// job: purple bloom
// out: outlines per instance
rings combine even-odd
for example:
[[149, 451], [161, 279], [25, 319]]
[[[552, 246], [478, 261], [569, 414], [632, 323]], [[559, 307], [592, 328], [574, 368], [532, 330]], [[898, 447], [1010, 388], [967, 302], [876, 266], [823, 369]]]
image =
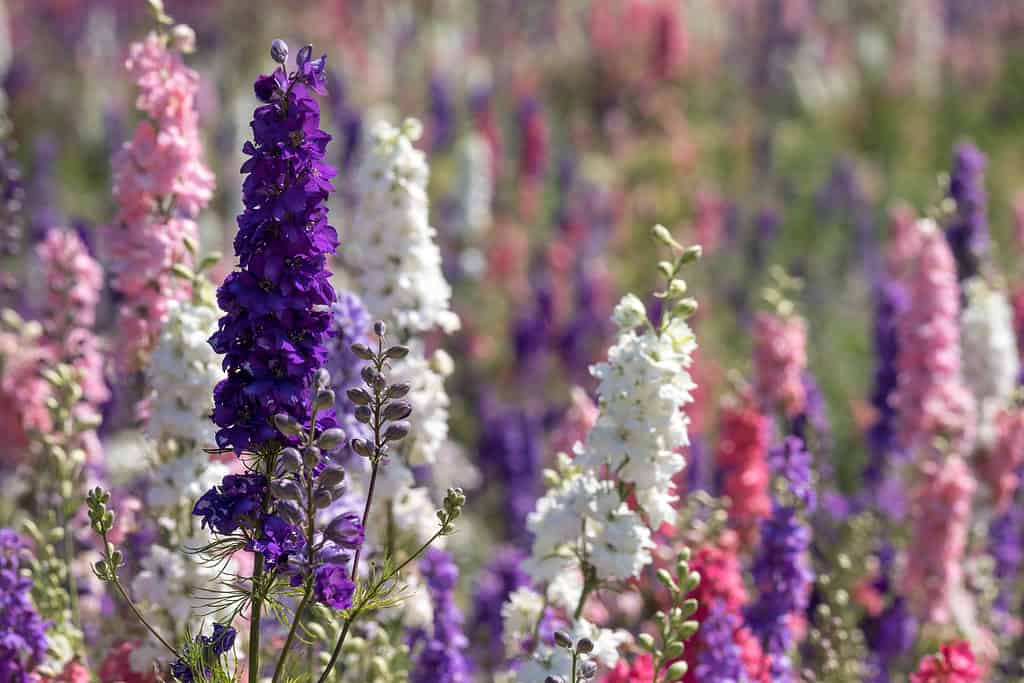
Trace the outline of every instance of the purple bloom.
[[473, 596], [474, 613], [472, 623], [474, 632], [481, 639], [489, 662], [495, 664], [503, 662], [505, 658], [505, 650], [503, 638], [503, 621], [501, 613], [502, 606], [513, 591], [530, 583], [529, 575], [522, 569], [522, 563], [525, 558], [524, 552], [513, 546], [501, 546], [493, 554], [494, 558], [484, 568], [478, 578]]
[[429, 109], [428, 128], [430, 139], [430, 153], [436, 153], [442, 151], [450, 145], [454, 136], [455, 122], [455, 109], [448, 86], [443, 77], [435, 74], [431, 79], [429, 85]]
[[[746, 616], [751, 627], [761, 638], [765, 652], [771, 656], [772, 681], [789, 683], [795, 680], [790, 654], [795, 642], [790, 627], [790, 617], [807, 609], [813, 574], [808, 555], [811, 542], [811, 530], [796, 508], [775, 498], [772, 515], [761, 523], [760, 545], [755, 556], [751, 571], [758, 593], [758, 601], [749, 608]], [[815, 499], [811, 474], [811, 456], [804, 448], [801, 439], [788, 436], [782, 445], [773, 449], [770, 460], [774, 474], [786, 483], [788, 492], [804, 507], [813, 507]]]
[[[332, 307], [332, 328], [335, 334], [329, 341], [326, 367], [330, 371], [332, 387], [337, 396], [336, 411], [336, 421], [349, 439], [355, 438], [370, 439], [370, 427], [355, 419], [355, 407], [346, 396], [348, 390], [362, 385], [360, 372], [365, 363], [350, 350], [353, 343], [368, 343], [372, 322], [369, 314], [357, 295], [346, 292], [339, 295], [338, 300]], [[347, 465], [355, 456], [347, 442], [329, 455], [335, 462]]]
[[294, 556], [298, 556], [306, 547], [305, 539], [299, 528], [290, 524], [276, 514], [270, 514], [265, 519], [262, 526], [262, 531], [259, 537], [250, 542], [249, 549], [263, 555], [265, 568], [269, 571], [283, 572], [289, 569], [289, 562]]
[[343, 610], [351, 607], [355, 586], [349, 577], [345, 566], [334, 564], [326, 564], [317, 568], [315, 574], [314, 594], [317, 601], [335, 610]]
[[431, 548], [424, 555], [419, 565], [432, 599], [434, 610], [434, 620], [432, 634], [415, 634], [411, 640], [413, 648], [422, 641], [422, 646], [415, 657], [409, 683], [471, 683], [471, 666], [465, 652], [469, 642], [462, 630], [463, 617], [454, 600], [454, 591], [459, 575], [458, 569], [449, 554], [436, 548]]
[[872, 586], [881, 594], [889, 596], [889, 602], [883, 611], [876, 617], [866, 617], [861, 625], [867, 643], [872, 654], [874, 674], [871, 679], [872, 683], [889, 683], [892, 674], [896, 673], [899, 660], [914, 647], [917, 625], [904, 599], [897, 595], [893, 595], [893, 583], [894, 563], [896, 554], [891, 544], [887, 542], [882, 545], [877, 554], [879, 562], [879, 572]]
[[715, 600], [710, 607], [708, 615], [700, 625], [699, 636], [702, 645], [698, 657], [696, 672], [698, 680], [714, 682], [749, 683], [749, 678], [743, 663], [741, 650], [734, 640], [734, 633], [738, 617], [730, 613], [720, 600]]
[[0, 680], [15, 683], [27, 683], [34, 669], [45, 657], [47, 647], [46, 624], [41, 618], [31, 600], [32, 579], [21, 574], [20, 569], [29, 552], [24, 542], [17, 533], [9, 529], [0, 529]]
[[867, 434], [868, 450], [868, 462], [863, 474], [868, 494], [874, 496], [876, 504], [880, 502], [879, 496], [887, 476], [888, 466], [891, 459], [902, 455], [895, 432], [896, 411], [893, 402], [899, 375], [898, 367], [899, 345], [897, 322], [907, 305], [907, 293], [901, 282], [886, 279], [879, 282], [875, 287], [874, 340], [876, 363], [873, 388], [870, 399], [875, 412], [875, 420]]
[[[337, 231], [327, 223], [326, 198], [333, 189], [330, 180], [337, 172], [323, 160], [329, 136], [319, 128], [320, 108], [312, 93], [325, 93], [324, 59], [312, 60], [309, 45], [298, 51], [296, 72], [288, 74], [281, 68], [256, 80], [256, 95], [265, 103], [256, 109], [251, 125], [255, 139], [244, 144], [243, 212], [237, 219], [239, 229], [233, 244], [240, 268], [227, 277], [218, 291], [218, 303], [225, 313], [209, 343], [222, 355], [227, 376], [215, 389], [213, 419], [218, 426], [217, 444], [239, 451], [258, 448], [269, 442], [295, 441], [282, 436], [273, 426], [271, 417], [283, 411], [304, 425], [309, 424], [313, 373], [324, 364], [327, 354], [325, 343], [331, 328], [330, 306], [336, 299], [325, 260], [337, 247]], [[319, 429], [336, 426], [332, 409], [318, 412]]]
[[171, 674], [182, 683], [194, 683], [197, 673], [189, 661], [196, 653], [198, 662], [203, 668], [201, 680], [207, 680], [212, 674], [212, 670], [215, 660], [232, 649], [237, 635], [236, 630], [232, 627], [214, 623], [212, 636], [199, 636], [185, 647], [185, 656], [170, 665]]
[[354, 512], [345, 512], [334, 518], [327, 526], [324, 531], [324, 535], [340, 547], [353, 550], [361, 546], [365, 539], [365, 533], [359, 515]]
[[230, 534], [241, 528], [247, 530], [255, 529], [258, 523], [260, 509], [266, 489], [266, 479], [262, 474], [250, 473], [228, 475], [223, 478], [222, 484], [207, 491], [196, 503], [193, 509], [193, 514], [202, 517], [202, 526], [222, 534]]
[[527, 539], [526, 517], [533, 510], [540, 481], [541, 459], [543, 433], [541, 420], [522, 409], [501, 406], [489, 401], [482, 408], [483, 421], [478, 449], [478, 460], [488, 481], [499, 482], [502, 488], [501, 502], [506, 536], [510, 539]]
[[994, 574], [998, 584], [998, 592], [994, 607], [1004, 618], [1009, 612], [1012, 598], [1024, 555], [1021, 543], [1024, 530], [1024, 506], [1018, 501], [992, 521], [989, 528], [989, 551], [995, 562]]
[[986, 209], [987, 198], [984, 186], [985, 156], [972, 143], [962, 143], [955, 149], [953, 165], [950, 175], [949, 196], [956, 202], [956, 211], [945, 234], [957, 261], [959, 278], [963, 279], [977, 274], [980, 260], [988, 251], [990, 241]]

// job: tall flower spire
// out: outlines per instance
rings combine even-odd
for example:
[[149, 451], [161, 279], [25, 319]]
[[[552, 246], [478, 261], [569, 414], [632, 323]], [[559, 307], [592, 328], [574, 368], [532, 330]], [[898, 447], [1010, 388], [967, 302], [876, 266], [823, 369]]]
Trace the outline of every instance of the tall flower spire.
[[198, 240], [197, 214], [211, 201], [215, 176], [201, 160], [201, 146], [195, 102], [199, 86], [199, 75], [184, 64], [180, 53], [191, 47], [164, 34], [152, 33], [143, 41], [132, 45], [125, 67], [138, 89], [137, 107], [146, 117], [113, 159], [113, 192], [118, 211], [108, 233], [115, 273], [113, 285], [123, 299], [119, 312], [118, 356], [124, 369], [138, 368], [141, 354], [147, 353], [155, 342], [171, 301], [188, 299], [188, 283], [173, 277], [173, 266], [191, 261], [185, 242]]
[[[296, 72], [288, 73], [282, 67], [255, 80], [255, 93], [264, 104], [256, 109], [251, 125], [255, 139], [244, 144], [243, 152], [249, 157], [242, 167], [244, 212], [238, 217], [239, 228], [234, 244], [240, 268], [227, 277], [218, 292], [218, 303], [225, 313], [210, 341], [215, 351], [225, 354], [224, 365], [228, 377], [216, 387], [213, 420], [218, 425], [217, 444], [239, 452], [281, 437], [271, 421], [275, 414], [286, 413], [302, 424], [309, 424], [314, 372], [323, 365], [327, 355], [325, 344], [331, 325], [330, 305], [337, 299], [326, 269], [326, 258], [338, 245], [336, 230], [328, 224], [326, 202], [336, 170], [324, 161], [329, 135], [320, 129], [320, 106], [313, 94], [325, 95], [324, 57], [313, 61], [309, 45], [298, 51]], [[318, 427], [325, 428], [335, 425], [332, 409], [318, 412]]]

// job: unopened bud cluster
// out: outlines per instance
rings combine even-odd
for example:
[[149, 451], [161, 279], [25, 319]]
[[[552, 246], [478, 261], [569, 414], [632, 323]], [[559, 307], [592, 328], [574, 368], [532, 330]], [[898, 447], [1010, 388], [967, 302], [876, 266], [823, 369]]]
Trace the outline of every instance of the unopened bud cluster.
[[667, 611], [658, 611], [655, 615], [655, 622], [658, 628], [661, 646], [659, 646], [654, 636], [648, 633], [640, 634], [637, 639], [639, 646], [644, 650], [651, 653], [657, 665], [654, 671], [660, 671], [667, 665], [660, 680], [667, 682], [680, 679], [688, 672], [688, 664], [680, 659], [685, 651], [685, 642], [696, 634], [700, 624], [691, 618], [696, 613], [698, 606], [697, 599], [686, 597], [697, 588], [700, 582], [700, 574], [691, 570], [689, 564], [690, 554], [688, 549], [684, 549], [678, 557], [674, 573], [660, 568], [657, 573], [658, 581], [669, 591], [672, 607]]

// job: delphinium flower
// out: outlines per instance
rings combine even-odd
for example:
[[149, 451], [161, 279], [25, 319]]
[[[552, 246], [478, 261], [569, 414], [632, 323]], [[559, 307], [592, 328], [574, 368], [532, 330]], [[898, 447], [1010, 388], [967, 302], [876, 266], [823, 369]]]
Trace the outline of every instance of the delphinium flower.
[[949, 177], [949, 196], [955, 204], [955, 209], [946, 231], [946, 236], [956, 260], [959, 277], [965, 279], [977, 274], [980, 262], [991, 247], [987, 217], [987, 198], [984, 186], [984, 177], [986, 158], [972, 143], [961, 143], [954, 151], [953, 167]]
[[43, 661], [47, 652], [46, 624], [37, 611], [31, 599], [33, 580], [21, 571], [25, 563], [25, 555], [30, 552], [26, 542], [10, 529], [0, 529], [0, 679], [14, 683], [29, 683], [35, 670]]
[[751, 680], [743, 663], [741, 651], [733, 636], [738, 618], [736, 614], [728, 610], [720, 602], [713, 602], [708, 610], [708, 614], [701, 622], [701, 636], [704, 646], [701, 650], [695, 670], [698, 681], [745, 683]]
[[873, 674], [872, 683], [889, 683], [901, 658], [914, 647], [917, 623], [909, 608], [906, 598], [898, 592], [895, 577], [896, 552], [891, 542], [883, 541], [875, 553], [876, 567], [872, 575], [867, 577], [855, 593], [855, 599], [865, 605], [866, 613], [860, 625], [871, 654]]
[[988, 527], [988, 551], [994, 562], [993, 574], [996, 582], [997, 593], [993, 607], [1003, 625], [1009, 625], [1013, 600], [1018, 594], [1017, 587], [1021, 566], [1024, 561], [1024, 548], [1021, 541], [1024, 536], [1024, 507], [1018, 503], [1010, 506], [992, 519]]
[[720, 418], [719, 433], [715, 459], [716, 470], [720, 473], [720, 492], [729, 498], [729, 513], [731, 522], [748, 542], [752, 538], [759, 522], [771, 514], [771, 501], [769, 495], [770, 474], [767, 459], [771, 429], [770, 419], [760, 411], [750, 391], [741, 389], [738, 395], [724, 402]]
[[103, 271], [99, 263], [91, 256], [82, 240], [72, 231], [53, 228], [47, 231], [44, 241], [36, 247], [46, 288], [41, 308], [41, 321], [48, 338], [55, 347], [55, 358], [60, 362], [69, 363], [78, 370], [86, 404], [96, 411], [110, 396], [104, 373], [104, 359], [102, 346], [92, 329], [96, 321], [96, 312], [103, 285]]
[[953, 451], [964, 452], [973, 440], [974, 402], [962, 379], [959, 315], [960, 311], [960, 295], [952, 252], [933, 221], [923, 220], [917, 223], [921, 243], [907, 283], [908, 308], [899, 321], [899, 378], [896, 399], [898, 414], [897, 430], [902, 444], [913, 452], [929, 448], [932, 438], [941, 435], [955, 442]]
[[[283, 68], [257, 79], [254, 91], [264, 104], [256, 109], [252, 123], [254, 140], [245, 144], [244, 212], [239, 216], [235, 247], [240, 268], [228, 276], [218, 291], [218, 303], [225, 313], [209, 343], [223, 356], [227, 377], [215, 388], [213, 420], [219, 428], [216, 437], [219, 446], [233, 448], [237, 453], [283, 439], [273, 423], [273, 416], [284, 412], [301, 425], [309, 423], [314, 388], [312, 375], [327, 359], [326, 341], [332, 323], [329, 307], [336, 299], [326, 268], [326, 257], [337, 248], [337, 233], [327, 222], [326, 202], [335, 170], [323, 160], [329, 136], [319, 129], [319, 104], [313, 95], [324, 93], [323, 60], [313, 60], [304, 49], [297, 73], [288, 75]], [[333, 408], [318, 413], [318, 429], [333, 427]]]
[[969, 644], [964, 641], [953, 641], [942, 645], [937, 653], [925, 656], [921, 661], [917, 669], [910, 677], [910, 683], [976, 683], [982, 680], [982, 671]]
[[807, 332], [806, 321], [792, 310], [792, 305], [782, 299], [774, 312], [762, 311], [756, 315], [751, 333], [754, 346], [753, 355], [756, 390], [766, 410], [781, 409], [788, 418], [794, 418], [804, 410], [806, 398], [803, 375], [807, 365]]
[[[363, 363], [350, 348], [357, 343], [368, 344], [371, 331], [371, 318], [358, 296], [347, 291], [338, 295], [338, 300], [332, 307], [332, 324], [334, 335], [328, 342], [328, 354], [326, 366], [331, 375], [332, 387], [337, 397], [346, 397], [349, 390], [360, 386], [362, 382], [359, 373]], [[370, 428], [355, 418], [355, 406], [346, 398], [341, 398], [336, 405], [336, 419], [339, 427], [344, 431], [350, 442], [352, 438], [369, 439]], [[361, 459], [355, 458], [347, 442], [329, 455], [334, 461], [346, 466], [352, 466]]]
[[520, 213], [526, 216], [532, 216], [538, 207], [540, 189], [547, 169], [549, 150], [549, 133], [541, 102], [535, 94], [526, 94], [520, 98], [516, 116], [519, 143], [518, 154], [518, 169], [519, 205]]
[[874, 502], [882, 506], [882, 487], [891, 471], [889, 467], [892, 460], [902, 455], [896, 432], [896, 411], [893, 403], [898, 382], [899, 334], [898, 320], [908, 305], [906, 291], [901, 283], [892, 277], [876, 282], [874, 290], [874, 320], [873, 339], [876, 362], [870, 399], [874, 414], [867, 433], [868, 451], [868, 462], [863, 474], [866, 494], [874, 497]]
[[524, 409], [502, 406], [490, 401], [483, 404], [481, 411], [481, 434], [477, 449], [480, 466], [488, 481], [498, 483], [501, 491], [501, 508], [506, 539], [527, 540], [526, 521], [527, 515], [533, 510], [540, 487], [541, 463], [543, 443], [543, 426], [539, 417]]
[[992, 445], [978, 457], [977, 472], [982, 481], [986, 483], [993, 506], [997, 513], [1003, 513], [1013, 505], [1014, 496], [1020, 486], [1020, 469], [1024, 462], [1024, 406], [1019, 404], [1003, 410], [996, 416], [994, 429], [995, 437]]
[[427, 127], [430, 154], [436, 154], [442, 152], [451, 145], [454, 139], [454, 132], [457, 124], [454, 104], [452, 100], [449, 84], [441, 73], [434, 73], [429, 82], [428, 93], [429, 97]]
[[214, 680], [215, 671], [221, 678], [225, 674], [221, 657], [233, 649], [237, 633], [234, 628], [215, 623], [210, 636], [199, 635], [190, 643], [185, 646], [181, 657], [171, 665], [170, 671], [176, 680], [182, 683], [192, 683], [196, 681]]
[[747, 611], [748, 622], [761, 639], [766, 653], [771, 659], [770, 669], [773, 681], [794, 681], [796, 673], [791, 658], [795, 643], [791, 620], [806, 609], [813, 580], [813, 572], [808, 554], [811, 542], [811, 529], [803, 517], [803, 512], [813, 510], [816, 501], [810, 455], [799, 438], [790, 436], [779, 446], [773, 449], [771, 459], [773, 473], [777, 476], [781, 490], [774, 495], [772, 516], [762, 522], [759, 547], [751, 570], [759, 598]]
[[924, 621], [941, 624], [948, 623], [952, 617], [950, 603], [952, 593], [961, 587], [964, 575], [963, 562], [970, 520], [971, 499], [976, 487], [975, 481], [964, 459], [954, 451], [944, 457], [928, 459], [919, 465], [919, 471], [911, 492], [910, 523], [910, 542], [903, 581], [903, 589], [916, 616]]
[[962, 283], [967, 302], [960, 318], [964, 381], [973, 394], [977, 408], [979, 446], [992, 447], [995, 436], [995, 419], [999, 412], [1008, 406], [1017, 383], [1020, 370], [1020, 360], [1013, 323], [1013, 313], [1006, 296], [979, 277], [972, 277]]
[[484, 651], [476, 660], [478, 665], [485, 661], [492, 665], [488, 670], [493, 670], [497, 665], [505, 660], [505, 654], [502, 610], [510, 595], [516, 590], [529, 584], [529, 574], [521, 567], [526, 555], [515, 546], [500, 546], [492, 553], [493, 559], [488, 562], [477, 576], [473, 593], [473, 603], [472, 632], [479, 641]]
[[118, 210], [107, 235], [115, 271], [113, 286], [121, 298], [117, 355], [123, 368], [133, 370], [140, 366], [140, 355], [147, 354], [154, 343], [171, 301], [188, 298], [188, 283], [172, 276], [174, 266], [191, 261], [184, 241], [198, 239], [196, 217], [212, 198], [214, 176], [202, 161], [196, 101], [199, 84], [198, 74], [184, 64], [179, 48], [188, 46], [174, 39], [175, 33], [152, 33], [132, 46], [125, 67], [138, 90], [137, 108], [146, 117], [113, 159], [114, 197]]
[[357, 173], [356, 186], [358, 200], [345, 234], [346, 248], [342, 256], [346, 269], [353, 275], [353, 288], [374, 320], [384, 320], [403, 332], [422, 333], [437, 327], [449, 333], [459, 327], [458, 317], [450, 310], [451, 288], [444, 278], [441, 268], [441, 253], [435, 241], [437, 231], [429, 225], [427, 185], [429, 171], [424, 154], [412, 145], [422, 132], [418, 121], [408, 120], [399, 129], [382, 120], [371, 127], [369, 143]]
[[[459, 162], [458, 187], [457, 192], [459, 207], [459, 227], [464, 236], [469, 239], [479, 238], [490, 228], [492, 220], [492, 203], [494, 191], [494, 182], [490, 153], [486, 140], [478, 133], [471, 133], [462, 138], [458, 146]], [[470, 255], [463, 252], [463, 263]]]
[[[696, 310], [696, 302], [683, 296], [686, 288], [679, 276], [680, 268], [699, 257], [699, 247], [683, 250], [660, 225], [652, 232], [658, 240], [682, 252], [674, 264], [667, 262], [661, 269], [669, 281], [664, 316], [657, 327], [652, 324], [641, 301], [634, 294], [625, 296], [612, 314], [620, 333], [605, 362], [594, 366], [593, 373], [598, 380], [599, 415], [585, 442], [574, 447], [574, 459], [559, 453], [557, 469], [546, 472], [547, 491], [528, 518], [528, 529], [535, 535], [531, 555], [525, 566], [535, 585], [543, 588], [547, 604], [571, 616], [567, 630], [573, 643], [583, 635], [595, 642], [595, 660], [604, 667], [615, 666], [618, 646], [629, 638], [625, 633], [600, 628], [582, 617], [589, 596], [606, 582], [636, 577], [651, 561], [652, 531], [675, 518], [673, 479], [686, 463], [676, 449], [687, 443], [687, 420], [682, 410], [692, 399], [693, 382], [688, 372], [696, 342], [685, 319]], [[517, 676], [522, 681], [542, 680], [547, 675], [566, 675], [573, 656], [564, 646], [530, 639], [525, 644], [528, 654], [519, 665]], [[506, 638], [517, 641], [506, 620]], [[519, 600], [514, 593], [509, 604]]]
[[414, 662], [410, 678], [410, 683], [468, 683], [472, 680], [471, 667], [467, 652], [468, 640], [463, 631], [463, 619], [461, 611], [454, 602], [454, 593], [460, 572], [450, 555], [445, 551], [433, 548], [426, 552], [420, 561], [420, 570], [429, 590], [433, 606], [433, 627], [413, 641]]

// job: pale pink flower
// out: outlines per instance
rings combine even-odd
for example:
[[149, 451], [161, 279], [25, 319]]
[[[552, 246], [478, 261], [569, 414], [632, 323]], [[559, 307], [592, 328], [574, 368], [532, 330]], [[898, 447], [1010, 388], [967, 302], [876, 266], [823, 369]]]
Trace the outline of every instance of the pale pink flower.
[[788, 417], [793, 417], [805, 410], [806, 392], [802, 377], [807, 365], [807, 325], [801, 317], [794, 315], [785, 316], [767, 312], [760, 312], [755, 319], [752, 332], [754, 344], [753, 356], [755, 371], [757, 393], [767, 408], [782, 407]]
[[899, 376], [896, 397], [900, 437], [907, 448], [927, 448], [936, 436], [952, 440], [954, 452], [967, 453], [973, 440], [974, 401], [962, 378], [959, 316], [960, 312], [960, 295], [954, 259], [945, 238], [932, 221], [918, 222], [921, 244], [907, 279], [909, 294], [908, 309], [898, 322], [900, 349], [898, 362]]
[[996, 436], [994, 445], [980, 457], [979, 474], [988, 487], [997, 512], [1003, 512], [1012, 501], [1019, 484], [1017, 472], [1024, 462], [1024, 408], [1005, 409], [996, 417]]
[[598, 415], [599, 410], [583, 389], [574, 386], [570, 392], [571, 398], [571, 405], [560, 423], [551, 438], [548, 451], [554, 453], [563, 452], [571, 454], [574, 445], [578, 442], [584, 442]]
[[944, 458], [928, 458], [919, 465], [919, 473], [911, 495], [911, 535], [904, 578], [904, 589], [916, 614], [922, 621], [941, 624], [948, 623], [951, 617], [949, 597], [963, 582], [963, 557], [967, 540], [971, 499], [977, 485], [963, 459], [955, 454]]
[[25, 460], [31, 435], [35, 432], [48, 432], [52, 427], [52, 421], [46, 403], [52, 394], [49, 384], [40, 376], [40, 369], [55, 362], [52, 349], [38, 343], [38, 339], [28, 339], [24, 335], [7, 331], [0, 331], [0, 432], [5, 436], [0, 442], [0, 462], [7, 466], [14, 466]]
[[113, 158], [113, 194], [119, 210], [107, 233], [115, 275], [113, 284], [124, 299], [119, 311], [118, 358], [123, 369], [136, 368], [154, 343], [166, 315], [169, 301], [187, 299], [191, 293], [187, 283], [171, 275], [175, 264], [189, 265], [191, 258], [184, 246], [185, 239], [198, 240], [197, 215], [212, 199], [214, 176], [201, 160], [201, 147], [195, 101], [199, 83], [198, 74], [184, 64], [180, 54], [168, 48], [162, 39], [151, 33], [144, 41], [132, 45], [125, 67], [139, 90], [136, 106], [149, 117], [137, 127], [132, 137]]
[[913, 263], [922, 241], [920, 231], [917, 225], [917, 218], [916, 213], [912, 207], [903, 202], [892, 207], [888, 212], [889, 222], [889, 232], [886, 251], [886, 259], [889, 272], [898, 277], [905, 275]]

